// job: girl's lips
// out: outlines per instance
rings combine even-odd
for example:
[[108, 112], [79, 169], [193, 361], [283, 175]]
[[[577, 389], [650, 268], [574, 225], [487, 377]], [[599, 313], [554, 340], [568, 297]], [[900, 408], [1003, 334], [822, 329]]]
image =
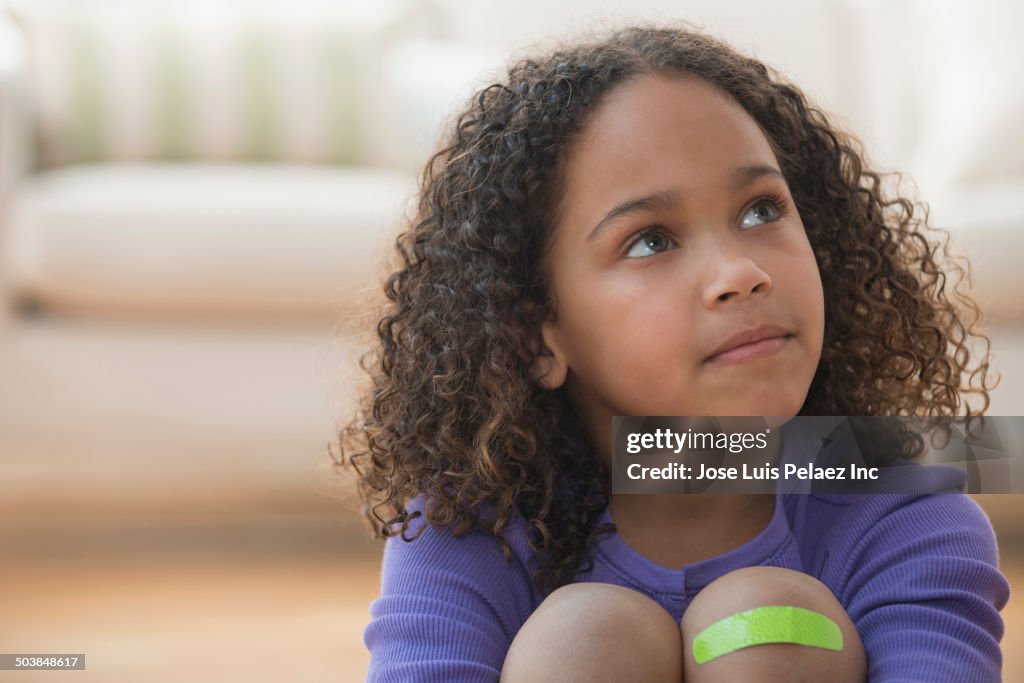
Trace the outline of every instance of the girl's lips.
[[786, 335], [764, 338], [757, 341], [740, 345], [708, 358], [706, 362], [725, 365], [742, 363], [762, 358], [773, 354], [780, 350], [792, 340], [792, 335]]

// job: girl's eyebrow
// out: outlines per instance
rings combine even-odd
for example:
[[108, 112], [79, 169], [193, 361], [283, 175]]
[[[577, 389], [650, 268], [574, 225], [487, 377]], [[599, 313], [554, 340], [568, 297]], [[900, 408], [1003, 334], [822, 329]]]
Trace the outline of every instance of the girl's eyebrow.
[[[627, 200], [615, 206], [598, 222], [589, 235], [586, 241], [592, 241], [609, 224], [616, 219], [627, 214], [645, 211], [668, 210], [678, 207], [682, 200], [681, 194], [676, 190], [660, 190], [647, 195]], [[785, 181], [784, 175], [778, 169], [766, 164], [751, 164], [736, 168], [731, 175], [731, 188], [734, 192], [742, 189], [764, 176], [775, 176]]]

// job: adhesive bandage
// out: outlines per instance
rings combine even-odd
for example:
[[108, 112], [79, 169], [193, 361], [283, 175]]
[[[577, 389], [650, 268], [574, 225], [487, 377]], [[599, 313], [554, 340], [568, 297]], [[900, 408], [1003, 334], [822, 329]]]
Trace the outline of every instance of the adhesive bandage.
[[791, 643], [837, 651], [841, 651], [843, 647], [843, 636], [836, 622], [822, 614], [802, 608], [785, 606], [765, 606], [734, 614], [719, 620], [699, 633], [693, 641], [693, 653], [696, 663], [702, 664], [740, 649], [757, 645], [773, 643]]

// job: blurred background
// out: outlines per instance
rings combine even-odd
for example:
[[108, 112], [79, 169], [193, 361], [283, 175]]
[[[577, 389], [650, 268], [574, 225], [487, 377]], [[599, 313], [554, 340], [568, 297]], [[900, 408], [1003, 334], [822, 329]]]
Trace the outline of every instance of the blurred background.
[[[1002, 383], [994, 392], [989, 414], [1024, 415], [1024, 272], [1015, 261], [1024, 250], [1024, 72], [1024, 5], [1006, 0], [776, 0], [489, 1], [393, 0], [359, 3], [302, 0], [224, 1], [0, 0], [0, 653], [87, 653], [82, 681], [273, 680], [361, 680], [369, 661], [360, 637], [378, 586], [379, 543], [369, 541], [348, 481], [332, 472], [328, 447], [353, 405], [383, 258], [410, 207], [415, 178], [456, 106], [498, 76], [508, 60], [582, 30], [601, 30], [632, 21], [689, 20], [774, 66], [864, 141], [875, 168], [910, 172], [902, 190], [930, 203], [932, 224], [950, 230], [955, 252], [969, 255]], [[1024, 507], [1017, 495], [978, 496], [997, 529], [1010, 585], [1024, 587]], [[1012, 600], [1006, 611], [1006, 679], [1024, 681], [1024, 612]], [[56, 680], [67, 673], [0, 672], [0, 680]]]

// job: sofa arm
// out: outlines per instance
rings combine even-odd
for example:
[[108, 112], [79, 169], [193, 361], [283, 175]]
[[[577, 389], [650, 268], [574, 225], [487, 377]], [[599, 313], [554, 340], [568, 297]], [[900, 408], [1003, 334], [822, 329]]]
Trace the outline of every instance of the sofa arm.
[[3, 277], [4, 235], [10, 204], [15, 190], [31, 166], [31, 134], [27, 91], [25, 47], [20, 31], [0, 8], [0, 334], [5, 329], [10, 316], [10, 302]]
[[20, 32], [7, 15], [0, 10], [0, 226], [3, 222], [3, 215], [14, 188], [31, 167], [31, 137], [26, 71], [25, 47]]

